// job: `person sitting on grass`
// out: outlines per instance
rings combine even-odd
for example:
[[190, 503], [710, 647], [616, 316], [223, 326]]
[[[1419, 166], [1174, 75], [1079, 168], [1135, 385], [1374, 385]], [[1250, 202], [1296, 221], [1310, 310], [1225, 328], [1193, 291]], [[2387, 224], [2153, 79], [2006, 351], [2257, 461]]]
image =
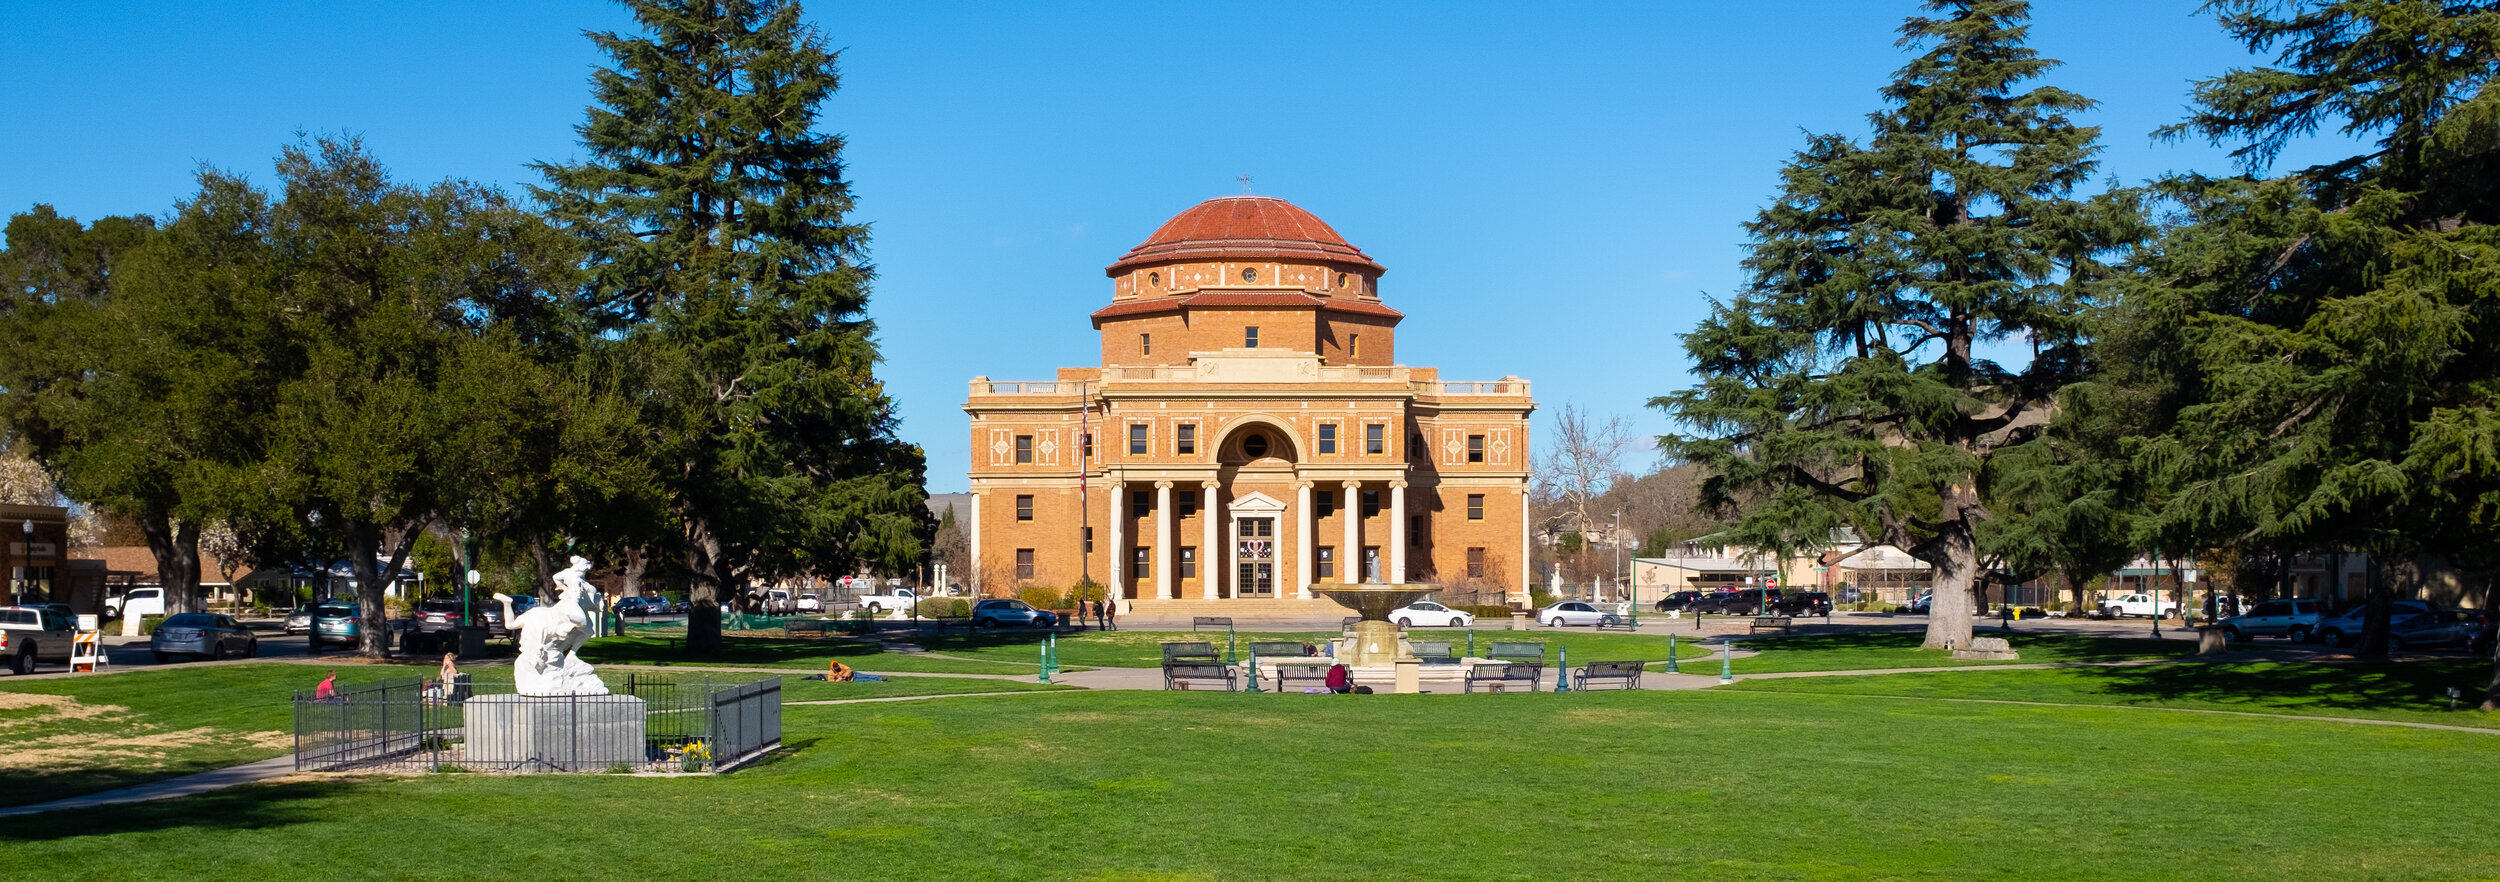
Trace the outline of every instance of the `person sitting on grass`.
[[1326, 687], [1330, 692], [1338, 694], [1346, 694], [1352, 692], [1353, 688], [1350, 669], [1346, 664], [1334, 664], [1329, 667], [1325, 681]]
[[325, 677], [316, 685], [316, 701], [336, 701], [337, 697], [335, 681], [336, 677], [335, 669], [327, 672]]
[[838, 660], [839, 659], [829, 660], [829, 669], [826, 678], [829, 682], [849, 682], [855, 679], [855, 671]]

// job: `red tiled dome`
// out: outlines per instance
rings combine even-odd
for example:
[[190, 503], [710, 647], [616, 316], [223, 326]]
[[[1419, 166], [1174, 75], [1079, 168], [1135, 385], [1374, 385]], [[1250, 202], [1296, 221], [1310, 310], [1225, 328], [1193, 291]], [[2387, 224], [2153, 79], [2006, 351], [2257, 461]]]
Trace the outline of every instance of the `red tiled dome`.
[[1117, 276], [1135, 266], [1178, 261], [1245, 259], [1307, 260], [1348, 266], [1379, 274], [1386, 270], [1312, 214], [1279, 198], [1260, 196], [1230, 196], [1208, 200], [1175, 216], [1106, 270], [1106, 275]]

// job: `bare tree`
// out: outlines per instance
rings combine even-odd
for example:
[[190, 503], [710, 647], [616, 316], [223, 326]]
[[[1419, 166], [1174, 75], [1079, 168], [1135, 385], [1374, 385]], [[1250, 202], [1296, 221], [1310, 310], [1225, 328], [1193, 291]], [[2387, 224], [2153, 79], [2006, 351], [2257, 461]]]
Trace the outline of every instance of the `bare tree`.
[[[1602, 523], [1594, 504], [1624, 476], [1622, 461], [1634, 438], [1627, 418], [1616, 415], [1599, 420], [1576, 404], [1566, 404], [1557, 412], [1553, 446], [1535, 465], [1539, 493], [1553, 503], [1555, 512], [1544, 526], [1545, 533], [1559, 532], [1565, 524], [1585, 537]], [[1611, 513], [1601, 520], [1611, 528]]]

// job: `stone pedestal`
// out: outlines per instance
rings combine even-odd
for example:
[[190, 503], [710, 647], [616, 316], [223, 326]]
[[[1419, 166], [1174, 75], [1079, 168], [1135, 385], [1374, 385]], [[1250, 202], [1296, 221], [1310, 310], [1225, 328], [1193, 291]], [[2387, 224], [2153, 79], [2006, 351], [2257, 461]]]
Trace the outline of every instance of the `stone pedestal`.
[[1510, 614], [1510, 629], [1517, 631], [1529, 630], [1529, 615], [1525, 612], [1515, 611]]
[[2227, 632], [2220, 628], [2199, 628], [2199, 647], [2196, 655], [2213, 655], [2228, 652]]
[[1338, 661], [1351, 665], [1374, 665], [1391, 663], [1406, 653], [1402, 652], [1402, 639], [1396, 625], [1387, 621], [1364, 620], [1356, 623], [1352, 630], [1352, 636], [1344, 641], [1344, 645], [1338, 652]]
[[463, 706], [465, 759], [483, 763], [503, 763], [579, 771], [598, 771], [619, 765], [640, 766], [647, 760], [645, 700], [625, 695], [535, 696], [487, 695], [470, 698]]
[[2011, 648], [2007, 640], [2001, 637], [1974, 637], [1968, 647], [1952, 649], [1951, 656], [1958, 660], [2016, 660], [2019, 654]]
[[1421, 692], [1421, 664], [1419, 659], [1410, 657], [1395, 660], [1394, 689], [1395, 694], [1416, 694]]

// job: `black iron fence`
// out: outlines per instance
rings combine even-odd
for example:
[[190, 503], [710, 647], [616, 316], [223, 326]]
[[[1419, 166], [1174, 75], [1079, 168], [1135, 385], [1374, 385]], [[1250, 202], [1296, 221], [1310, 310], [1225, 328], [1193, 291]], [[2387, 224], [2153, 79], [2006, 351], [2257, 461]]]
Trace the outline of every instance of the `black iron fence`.
[[343, 688], [328, 698], [300, 691], [293, 696], [297, 769], [304, 771], [355, 770], [561, 772], [638, 771], [712, 772], [732, 767], [780, 745], [780, 678], [730, 679], [704, 675], [661, 675], [628, 673], [614, 694], [577, 696], [518, 696], [509, 680], [475, 679], [466, 673], [448, 686], [411, 677]]

